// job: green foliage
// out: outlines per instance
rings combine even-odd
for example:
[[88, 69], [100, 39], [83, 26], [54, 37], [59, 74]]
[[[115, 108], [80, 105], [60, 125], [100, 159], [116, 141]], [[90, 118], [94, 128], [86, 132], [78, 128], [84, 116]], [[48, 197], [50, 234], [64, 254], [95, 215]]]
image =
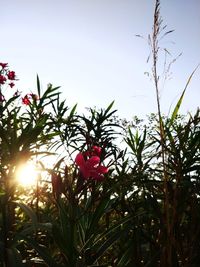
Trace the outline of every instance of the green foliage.
[[[163, 140], [160, 139], [156, 116], [151, 116], [146, 123], [138, 119], [129, 123], [118, 119], [112, 103], [105, 109], [96, 110], [91, 108], [83, 115], [77, 114], [76, 105], [70, 109], [60, 98], [58, 87], [48, 86], [46, 90], [42, 95], [39, 79], [37, 76], [38, 94], [40, 98], [33, 101], [25, 108], [17, 103], [19, 96], [11, 98], [2, 104], [1, 111], [0, 137], [1, 141], [0, 244], [0, 261], [2, 266], [55, 266], [60, 267], [73, 266], [162, 266], [166, 265], [165, 250], [169, 249], [168, 239], [171, 239], [171, 263], [175, 266], [198, 266], [199, 258], [199, 217], [200, 205], [199, 200], [200, 148], [199, 144], [200, 136], [199, 125], [200, 121], [199, 110], [195, 114], [188, 117], [179, 116], [178, 112], [183, 96], [179, 100], [170, 118], [162, 116]], [[75, 163], [76, 154], [80, 153], [84, 155], [93, 151], [93, 147], [102, 148], [99, 156], [100, 162], [108, 167], [108, 172], [104, 174], [104, 178], [101, 182], [93, 179], [84, 179], [79, 168]], [[41, 171], [36, 186], [31, 189], [23, 189], [18, 184], [15, 176], [18, 165], [31, 160], [35, 160]], [[54, 155], [51, 165], [45, 160], [44, 156]], [[166, 180], [163, 180], [163, 163], [167, 174], [167, 192], [166, 189]], [[163, 162], [160, 148], [162, 143], [166, 160]], [[120, 143], [123, 138], [125, 143]]]
[[[164, 29], [160, 15], [160, 1], [156, 0], [153, 35], [149, 37], [153, 62], [152, 74], [156, 89], [158, 114], [151, 114], [145, 122], [136, 117], [130, 122], [118, 118], [114, 109], [114, 101], [104, 109], [88, 108], [86, 114], [78, 115], [77, 104], [70, 108], [66, 105], [66, 100], [61, 100], [60, 89], [49, 84], [42, 93], [39, 77], [37, 75], [37, 94], [30, 93], [23, 97], [17, 93], [9, 97], [3, 92], [6, 79], [16, 80], [14, 72], [9, 77], [7, 63], [0, 63], [0, 183], [0, 267], [27, 267], [38, 266], [67, 267], [168, 267], [172, 266], [183, 267], [198, 267], [200, 260], [199, 252], [200, 246], [200, 123], [200, 109], [195, 114], [179, 115], [179, 111], [185, 92], [196, 69], [192, 72], [180, 97], [170, 117], [162, 116], [159, 97], [159, 76], [157, 72], [158, 53], [160, 49], [158, 37]], [[28, 162], [35, 163], [38, 173], [36, 184], [23, 189], [16, 177], [18, 167]], [[26, 178], [33, 175], [27, 172]], [[171, 32], [167, 31], [163, 36]]]

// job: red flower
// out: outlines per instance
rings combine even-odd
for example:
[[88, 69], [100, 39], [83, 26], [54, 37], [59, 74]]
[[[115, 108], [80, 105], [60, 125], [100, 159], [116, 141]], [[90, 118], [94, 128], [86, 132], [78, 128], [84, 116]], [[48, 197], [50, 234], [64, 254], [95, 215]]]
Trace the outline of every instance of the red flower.
[[101, 149], [102, 151], [101, 147], [95, 146], [93, 146], [92, 149], [92, 153], [95, 155], [100, 156], [101, 154]]
[[16, 85], [12, 82], [10, 83], [9, 84], [9, 85], [11, 88], [15, 86]]
[[31, 101], [30, 100], [30, 94], [28, 94], [23, 97], [22, 98], [22, 103], [26, 105], [30, 105]]
[[101, 180], [104, 178], [104, 174], [108, 172], [108, 168], [102, 165], [100, 165], [100, 158], [97, 156], [93, 156], [88, 159], [85, 160], [83, 155], [82, 153], [78, 153], [75, 159], [76, 164], [79, 166], [80, 170], [81, 173], [84, 179], [92, 178], [96, 180]]
[[0, 66], [3, 68], [1, 69], [5, 69], [7, 67], [8, 63], [0, 63]]
[[35, 100], [35, 101], [39, 99], [39, 98], [36, 94], [30, 93], [32, 94], [26, 94], [22, 99], [22, 103], [26, 105], [30, 105], [31, 104], [31, 100]]
[[0, 76], [0, 84], [4, 84], [6, 81], [7, 80], [5, 76], [1, 75]]
[[102, 151], [101, 147], [96, 146], [92, 146], [92, 148], [91, 149], [84, 152], [84, 156], [88, 157], [89, 155], [89, 157], [92, 156], [96, 156], [100, 157], [101, 153], [101, 149]]
[[8, 79], [11, 80], [15, 80], [16, 76], [15, 72], [13, 71], [9, 71], [7, 74]]

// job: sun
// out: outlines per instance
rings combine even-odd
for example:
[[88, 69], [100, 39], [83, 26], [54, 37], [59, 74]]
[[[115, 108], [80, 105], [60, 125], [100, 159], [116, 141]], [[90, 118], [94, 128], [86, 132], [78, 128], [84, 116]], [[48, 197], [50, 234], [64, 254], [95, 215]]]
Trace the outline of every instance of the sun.
[[36, 185], [38, 175], [38, 171], [36, 170], [36, 166], [33, 165], [35, 164], [28, 163], [20, 166], [19, 167], [16, 172], [16, 177], [18, 184], [28, 187], [28, 186], [32, 186]]

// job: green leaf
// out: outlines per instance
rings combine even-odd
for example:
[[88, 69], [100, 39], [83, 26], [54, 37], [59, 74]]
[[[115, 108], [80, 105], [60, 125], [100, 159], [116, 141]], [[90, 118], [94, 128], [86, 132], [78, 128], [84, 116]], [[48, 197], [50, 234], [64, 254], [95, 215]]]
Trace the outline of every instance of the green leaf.
[[117, 267], [122, 267], [127, 266], [127, 265], [130, 261], [130, 256], [132, 255], [133, 251], [133, 247], [131, 245], [132, 240], [130, 240], [129, 243], [128, 248], [121, 257], [118, 263], [117, 262]]
[[37, 74], [37, 85], [38, 95], [40, 99], [41, 93], [40, 82], [39, 77]]
[[36, 214], [30, 207], [23, 203], [15, 202], [14, 203], [20, 207], [28, 216], [31, 220], [33, 225], [35, 228], [35, 230], [38, 224], [38, 222]]
[[92, 258], [90, 264], [95, 263], [95, 261], [99, 259], [107, 250], [110, 246], [114, 244], [119, 238], [129, 231], [130, 227], [131, 229], [133, 224], [129, 223], [124, 227], [122, 226], [132, 218], [128, 217], [126, 218], [125, 218], [119, 222], [113, 227], [112, 227], [106, 231], [105, 230], [105, 235], [104, 233], [100, 239], [99, 237], [99, 242], [90, 249], [95, 251], [97, 251], [96, 252]]
[[70, 113], [69, 117], [72, 117], [74, 114], [76, 110], [77, 106], [77, 104], [75, 104]]
[[110, 111], [113, 106], [115, 101], [112, 101], [109, 105], [105, 111], [105, 115], [106, 114]]
[[55, 261], [50, 253], [50, 252], [47, 247], [44, 246], [39, 244], [32, 238], [26, 237], [24, 237], [24, 240], [36, 250], [39, 255], [44, 261], [48, 266], [53, 267], [61, 267], [61, 265], [57, 264], [57, 262]]
[[[7, 107], [8, 109], [8, 106], [14, 102], [19, 96], [16, 96], [12, 97], [7, 101], [6, 102], [5, 106], [4, 107], [4, 111]], [[20, 109], [19, 107], [18, 109]]]
[[87, 231], [86, 235], [86, 239], [88, 237], [96, 231], [94, 230], [98, 227], [98, 223], [101, 217], [105, 214], [107, 210], [107, 209], [112, 205], [110, 204], [114, 202], [108, 198], [104, 198], [96, 208], [94, 214], [92, 216], [88, 231]]
[[198, 65], [191, 74], [188, 79], [184, 89], [181, 95], [181, 96], [178, 101], [172, 113], [169, 123], [169, 128], [172, 125], [177, 115], [179, 110], [182, 103], [183, 98], [186, 90], [194, 74], [200, 65]]
[[64, 254], [67, 261], [69, 261], [69, 260], [72, 255], [70, 255], [70, 251], [71, 251], [69, 247], [70, 245], [68, 241], [69, 235], [63, 235], [65, 234], [61, 231], [61, 227], [59, 225], [55, 224], [54, 223], [52, 230], [53, 237], [60, 251]]

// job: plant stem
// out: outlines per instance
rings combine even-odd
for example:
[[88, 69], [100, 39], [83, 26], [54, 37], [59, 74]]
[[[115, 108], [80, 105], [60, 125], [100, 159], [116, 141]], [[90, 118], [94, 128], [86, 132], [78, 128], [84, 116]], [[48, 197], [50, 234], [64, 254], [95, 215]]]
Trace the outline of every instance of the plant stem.
[[170, 209], [169, 205], [168, 186], [168, 182], [167, 167], [165, 161], [165, 136], [162, 118], [160, 101], [159, 90], [159, 78], [157, 70], [158, 56], [159, 49], [158, 42], [158, 37], [160, 32], [160, 28], [162, 21], [160, 17], [160, 1], [156, 0], [155, 8], [154, 13], [154, 22], [153, 26], [152, 43], [152, 50], [153, 64], [152, 71], [153, 77], [156, 93], [156, 98], [158, 114], [159, 126], [160, 137], [161, 149], [161, 153], [163, 169], [164, 192], [164, 211], [166, 218], [167, 235], [166, 254], [164, 255], [166, 262], [166, 266], [171, 266], [171, 261], [172, 247], [170, 239], [171, 235], [170, 218], [169, 209]]

